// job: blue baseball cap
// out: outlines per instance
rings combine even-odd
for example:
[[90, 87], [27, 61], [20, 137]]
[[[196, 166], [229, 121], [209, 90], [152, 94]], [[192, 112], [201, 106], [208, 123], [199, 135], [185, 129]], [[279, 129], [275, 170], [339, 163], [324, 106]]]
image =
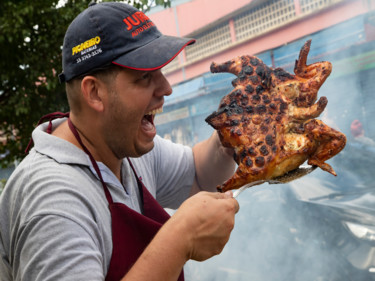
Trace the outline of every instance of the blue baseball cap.
[[64, 40], [62, 54], [62, 61], [63, 71], [59, 76], [59, 81], [62, 83], [89, 72], [92, 70], [111, 63], [127, 68], [144, 71], [151, 71], [159, 69], [166, 65], [176, 57], [186, 46], [195, 43], [194, 39], [163, 35], [157, 28], [150, 18], [140, 11], [131, 6], [124, 3], [112, 2], [103, 2], [105, 3], [92, 4], [75, 18], [67, 29]]

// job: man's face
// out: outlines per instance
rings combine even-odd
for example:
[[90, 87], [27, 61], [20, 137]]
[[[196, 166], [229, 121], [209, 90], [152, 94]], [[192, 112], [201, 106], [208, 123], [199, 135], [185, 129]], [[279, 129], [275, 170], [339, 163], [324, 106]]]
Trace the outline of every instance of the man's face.
[[105, 139], [107, 144], [118, 159], [126, 157], [138, 157], [150, 151], [154, 147], [153, 139], [156, 134], [156, 129], [153, 122], [155, 114], [161, 111], [164, 101], [164, 96], [173, 93], [170, 85], [160, 70], [150, 72], [122, 69], [114, 80], [114, 86], [108, 94], [108, 100], [105, 115], [105, 120], [103, 130]]

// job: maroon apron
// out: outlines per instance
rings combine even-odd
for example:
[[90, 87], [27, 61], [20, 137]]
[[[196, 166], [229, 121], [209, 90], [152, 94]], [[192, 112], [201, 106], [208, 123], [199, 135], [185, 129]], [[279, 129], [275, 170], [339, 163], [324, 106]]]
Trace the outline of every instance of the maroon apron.
[[[129, 159], [128, 160], [136, 176], [140, 193], [143, 198], [143, 215], [120, 203], [111, 202], [112, 199], [108, 200], [112, 221], [112, 234], [113, 250], [110, 265], [106, 277], [106, 281], [115, 280], [119, 280], [124, 276], [139, 257], [161, 227], [170, 217], [149, 192], [138, 177]], [[184, 281], [184, 276], [182, 271], [178, 279], [178, 281]]]
[[[141, 180], [137, 175], [134, 168], [129, 159], [128, 160], [137, 180], [141, 201], [141, 208], [144, 212], [141, 214], [131, 209], [124, 204], [113, 202], [111, 195], [103, 179], [100, 171], [96, 162], [91, 154], [82, 142], [77, 131], [69, 118], [68, 123], [72, 132], [90, 159], [92, 164], [100, 179], [108, 202], [111, 215], [112, 229], [112, 237], [113, 249], [110, 263], [105, 281], [119, 280], [123, 278], [140, 256], [144, 250], [164, 223], [168, 220], [170, 216], [166, 212], [154, 198], [143, 184]], [[48, 134], [52, 132], [52, 125], [51, 121], [54, 118], [68, 117], [69, 115], [65, 113], [48, 114], [46, 117], [51, 119], [47, 130]], [[183, 270], [177, 281], [184, 281]]]

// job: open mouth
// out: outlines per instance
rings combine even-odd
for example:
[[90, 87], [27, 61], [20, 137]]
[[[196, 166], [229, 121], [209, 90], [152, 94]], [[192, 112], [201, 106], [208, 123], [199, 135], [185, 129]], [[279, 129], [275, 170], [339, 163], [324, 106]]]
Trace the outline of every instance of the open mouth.
[[147, 127], [151, 129], [151, 127], [154, 127], [154, 118], [156, 114], [164, 112], [162, 107], [159, 108], [155, 109], [149, 112], [145, 115], [144, 116], [142, 120], [142, 124]]

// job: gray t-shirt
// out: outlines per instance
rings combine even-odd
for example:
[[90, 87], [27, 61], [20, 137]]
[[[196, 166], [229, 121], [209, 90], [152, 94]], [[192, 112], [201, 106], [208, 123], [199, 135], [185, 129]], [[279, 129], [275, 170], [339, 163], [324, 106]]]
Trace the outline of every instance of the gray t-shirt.
[[[111, 259], [112, 247], [110, 214], [102, 186], [87, 156], [83, 151], [66, 141], [45, 133], [47, 124], [41, 124], [33, 133], [34, 147], [11, 176], [0, 198], [0, 280], [104, 280]], [[131, 160], [137, 172], [150, 192], [164, 208], [176, 208], [188, 197], [193, 181], [195, 171], [192, 152], [190, 148], [156, 137], [154, 149], [146, 155]], [[103, 177], [115, 202], [121, 202], [139, 212], [138, 189], [134, 175], [127, 161], [124, 159], [122, 167], [122, 184], [104, 164], [98, 163]], [[54, 120], [54, 127], [65, 120]]]

